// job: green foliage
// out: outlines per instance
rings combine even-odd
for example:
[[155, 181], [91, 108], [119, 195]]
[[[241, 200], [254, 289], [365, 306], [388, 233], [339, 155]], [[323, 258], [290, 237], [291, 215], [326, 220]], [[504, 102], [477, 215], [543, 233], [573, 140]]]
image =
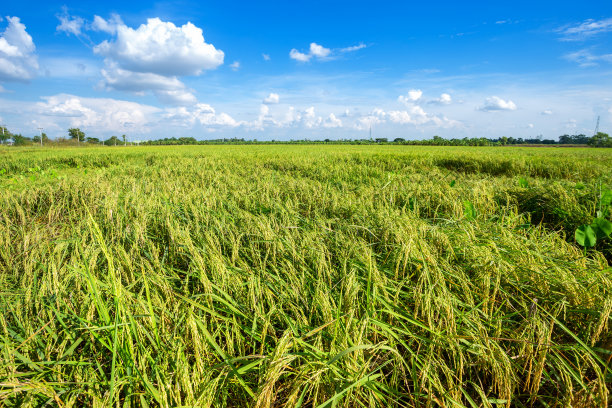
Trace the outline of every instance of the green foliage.
[[577, 243], [582, 246], [587, 247], [591, 247], [595, 246], [597, 240], [596, 233], [590, 225], [582, 225], [576, 229], [575, 234], [575, 238]]
[[591, 138], [588, 143], [590, 145], [594, 147], [612, 147], [612, 139], [608, 134], [601, 132], [599, 132]]
[[[90, 146], [78, 148], [0, 148], [0, 377], [0, 406], [197, 407], [371, 407], [609, 406], [608, 390], [612, 371], [609, 365], [612, 276], [606, 239], [585, 253], [572, 241], [574, 229], [582, 224], [605, 231], [608, 226], [591, 218], [607, 200], [604, 186], [612, 184], [612, 149], [580, 149], [478, 148], [382, 146], [212, 146], [109, 148]], [[529, 178], [531, 188], [517, 187], [518, 177]]]
[[85, 133], [78, 128], [72, 128], [68, 129], [68, 134], [69, 138], [77, 140], [77, 142], [84, 141], [85, 139]]
[[476, 211], [472, 203], [471, 202], [467, 200], [463, 202], [464, 210], [464, 215], [467, 220], [472, 220], [476, 219]]
[[518, 181], [519, 186], [522, 188], [528, 188], [529, 186], [529, 184], [526, 178], [522, 177], [520, 177]]

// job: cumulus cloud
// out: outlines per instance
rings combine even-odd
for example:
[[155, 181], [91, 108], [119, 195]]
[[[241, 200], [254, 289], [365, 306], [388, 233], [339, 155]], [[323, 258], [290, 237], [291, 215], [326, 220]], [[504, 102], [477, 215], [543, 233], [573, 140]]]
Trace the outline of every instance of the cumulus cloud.
[[123, 24], [116, 27], [117, 32], [115, 41], [105, 41], [94, 47], [94, 52], [116, 62], [121, 68], [136, 72], [145, 72], [168, 76], [199, 75], [202, 71], [216, 68], [224, 62], [224, 52], [216, 49], [212, 44], [205, 43], [202, 30], [189, 22], [180, 27], [175, 26], [172, 22], [164, 22], [158, 18], [150, 18], [136, 30]]
[[411, 89], [413, 90], [409, 90], [407, 96], [401, 95], [398, 97], [398, 101], [405, 104], [411, 104], [419, 100], [422, 96], [423, 92], [421, 90], [415, 89]]
[[450, 94], [446, 93], [442, 93], [439, 98], [430, 101], [428, 102], [432, 104], [443, 105], [448, 105], [452, 103], [452, 98]]
[[448, 128], [460, 126], [460, 122], [448, 118], [444, 116], [435, 115], [425, 112], [421, 106], [413, 105], [406, 110], [397, 110], [385, 111], [379, 108], [374, 109], [371, 113], [363, 116], [357, 120], [354, 126], [357, 130], [363, 130], [368, 129], [371, 125], [389, 123], [400, 125], [429, 126], [435, 126]]
[[570, 25], [559, 28], [557, 32], [562, 35], [562, 40], [569, 41], [575, 41], [584, 40], [601, 33], [612, 32], [612, 18], [609, 18], [600, 20], [588, 19], [579, 24]]
[[278, 94], [276, 93], [270, 93], [263, 101], [264, 104], [278, 104], [280, 100], [280, 98]]
[[517, 108], [514, 102], [510, 100], [506, 101], [496, 96], [492, 96], [485, 99], [485, 103], [476, 109], [487, 112], [490, 111], [513, 111], [517, 109]]
[[177, 78], [173, 76], [168, 77], [152, 73], [133, 72], [119, 68], [115, 63], [110, 62], [106, 68], [101, 71], [104, 79], [103, 83], [107, 88], [117, 90], [130, 92], [138, 94], [142, 94], [146, 91], [151, 91], [164, 103], [177, 105], [190, 104], [197, 102], [196, 98], [191, 90], [187, 89], [185, 85]]
[[68, 34], [72, 34], [78, 37], [82, 36], [82, 30], [85, 25], [85, 20], [81, 17], [69, 15], [68, 10], [65, 5], [62, 9], [62, 13], [56, 16], [60, 20], [60, 24], [56, 27], [56, 31], [60, 32], [64, 32]]
[[38, 61], [35, 52], [35, 46], [31, 36], [27, 33], [25, 25], [21, 23], [19, 17], [7, 17], [8, 25], [4, 31], [0, 36], [0, 81], [26, 81], [34, 77], [38, 67]]
[[190, 108], [185, 107], [171, 108], [167, 108], [163, 116], [164, 118], [182, 126], [193, 125], [197, 123], [211, 130], [227, 127], [232, 128], [240, 125], [241, 124], [229, 115], [225, 113], [217, 113], [216, 111], [211, 105], [203, 103], [199, 103]]
[[343, 125], [341, 120], [336, 117], [332, 112], [325, 120], [322, 125], [325, 128], [339, 128]]
[[612, 63], [612, 54], [602, 54], [598, 55], [594, 54], [588, 49], [583, 49], [578, 51], [564, 55], [564, 58], [570, 61], [577, 63], [581, 67], [590, 67], [599, 65], [599, 62], [605, 62]]
[[302, 62], [306, 62], [309, 61], [312, 56], [311, 55], [299, 52], [297, 49], [292, 49], [289, 54], [292, 59]]
[[240, 67], [240, 62], [238, 61], [234, 61], [233, 63], [229, 65], [232, 70], [234, 71], [238, 71]]
[[[194, 104], [198, 101], [192, 90], [188, 89], [178, 77], [188, 75], [200, 75], [203, 71], [214, 69], [223, 63], [224, 53], [205, 41], [202, 30], [189, 22], [179, 27], [171, 22], [165, 22], [157, 18], [151, 18], [135, 29], [124, 24], [119, 15], [112, 15], [108, 20], [94, 15], [94, 22], [87, 26], [93, 30], [108, 33], [114, 37], [93, 47], [94, 53], [104, 57], [105, 67], [102, 71], [104, 88], [143, 94], [150, 91], [163, 103], [174, 105], [187, 105]], [[229, 66], [236, 71], [239, 67], [240, 63], [237, 61]]]
[[95, 31], [104, 32], [108, 33], [113, 35], [117, 33], [118, 27], [125, 25], [118, 14], [112, 14], [110, 19], [106, 20], [103, 18], [97, 15], [94, 16], [94, 19], [91, 25], [91, 29]]
[[81, 127], [85, 130], [142, 133], [150, 130], [150, 126], [155, 120], [155, 116], [161, 109], [152, 106], [126, 101], [104, 98], [85, 98], [67, 94], [60, 94], [43, 98], [44, 102], [37, 103], [37, 110], [42, 115], [65, 118], [71, 127]]
[[266, 53], [262, 54], [262, 59], [263, 57], [264, 61], [270, 61], [271, 59], [270, 55], [268, 54], [264, 54]]
[[552, 111], [547, 109], [547, 110], [542, 111], [541, 114], [542, 115], [546, 115], [544, 116], [551, 115], [554, 113]]
[[328, 56], [331, 52], [331, 50], [315, 43], [314, 42], [310, 44], [310, 55], [320, 58], [324, 58]]

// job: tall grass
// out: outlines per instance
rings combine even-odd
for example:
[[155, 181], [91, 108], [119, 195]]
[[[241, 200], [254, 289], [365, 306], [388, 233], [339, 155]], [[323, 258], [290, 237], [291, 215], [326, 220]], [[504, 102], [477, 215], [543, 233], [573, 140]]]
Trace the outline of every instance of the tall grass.
[[[0, 150], [0, 266], [0, 406], [158, 406], [331, 407], [388, 406], [393, 407], [608, 406], [611, 377], [612, 334], [609, 325], [612, 308], [612, 276], [609, 247], [584, 252], [571, 241], [573, 229], [593, 213], [599, 184], [612, 184], [612, 154], [602, 150], [317, 146], [214, 146], [206, 147]], [[465, 201], [472, 204], [476, 217], [465, 217]], [[529, 178], [529, 189], [518, 186], [518, 177]]]

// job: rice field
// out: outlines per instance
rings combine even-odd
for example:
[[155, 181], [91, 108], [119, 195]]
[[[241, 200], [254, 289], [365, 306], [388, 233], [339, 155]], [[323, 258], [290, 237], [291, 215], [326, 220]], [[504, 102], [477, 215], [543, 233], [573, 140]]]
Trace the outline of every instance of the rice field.
[[612, 186], [612, 149], [591, 149], [382, 146], [264, 146], [117, 147], [48, 149], [0, 147], [0, 406], [11, 407], [508, 407], [607, 407], [610, 402], [612, 339], [612, 243], [605, 239], [586, 249], [576, 243], [573, 232], [600, 212], [602, 191]]

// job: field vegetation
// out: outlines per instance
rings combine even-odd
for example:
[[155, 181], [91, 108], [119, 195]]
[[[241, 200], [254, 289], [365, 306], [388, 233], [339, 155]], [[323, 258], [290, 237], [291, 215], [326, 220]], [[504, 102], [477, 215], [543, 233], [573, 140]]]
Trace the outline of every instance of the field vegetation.
[[[612, 149], [547, 149], [508, 147], [349, 146], [252, 145], [248, 146], [102, 147], [52, 149], [0, 147], [0, 405], [8, 407], [108, 407], [282, 407], [606, 407], [610, 402], [612, 334], [610, 323], [612, 308], [612, 239], [604, 233], [610, 218], [608, 190], [612, 185]], [[584, 240], [588, 225], [597, 241]]]

